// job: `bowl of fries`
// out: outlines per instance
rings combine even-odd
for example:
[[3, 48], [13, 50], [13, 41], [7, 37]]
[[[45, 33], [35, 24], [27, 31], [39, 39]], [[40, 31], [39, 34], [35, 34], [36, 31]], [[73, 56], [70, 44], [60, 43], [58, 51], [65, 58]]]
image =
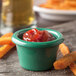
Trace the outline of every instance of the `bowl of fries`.
[[44, 0], [42, 0], [38, 1], [40, 0], [35, 0], [34, 3], [34, 7], [33, 8], [35, 12], [38, 12], [41, 17], [45, 19], [56, 21], [66, 21], [75, 20], [76, 18], [76, 0], [46, 0], [48, 1]]

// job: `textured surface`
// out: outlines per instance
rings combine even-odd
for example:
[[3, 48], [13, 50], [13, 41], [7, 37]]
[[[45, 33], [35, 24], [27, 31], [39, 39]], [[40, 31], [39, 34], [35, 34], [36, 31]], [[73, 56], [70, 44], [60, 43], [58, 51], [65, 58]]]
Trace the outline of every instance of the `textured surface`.
[[[5, 58], [1, 59], [0, 60], [0, 76], [73, 76], [73, 74], [70, 70], [69, 68], [62, 70], [57, 71], [52, 68], [52, 70], [41, 72], [35, 72], [24, 70], [19, 64], [17, 53], [16, 49], [14, 48], [9, 52], [8, 53], [8, 54], [3, 57]], [[54, 29], [59, 31], [63, 33], [65, 40], [66, 45], [68, 45], [71, 51], [75, 50], [76, 48], [76, 21], [74, 21], [72, 22], [63, 24], [49, 27], [48, 28]], [[61, 54], [58, 50], [57, 59], [63, 56]]]

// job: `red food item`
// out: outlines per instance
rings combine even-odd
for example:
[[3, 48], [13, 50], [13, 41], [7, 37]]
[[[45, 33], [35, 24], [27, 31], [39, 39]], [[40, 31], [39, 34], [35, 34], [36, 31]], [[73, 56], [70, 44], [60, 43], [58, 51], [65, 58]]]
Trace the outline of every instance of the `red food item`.
[[54, 38], [53, 36], [51, 33], [47, 33], [49, 32], [44, 30], [42, 31], [36, 29], [32, 29], [28, 31], [23, 34], [23, 39], [24, 41], [37, 42], [45, 42], [55, 40], [55, 36]]

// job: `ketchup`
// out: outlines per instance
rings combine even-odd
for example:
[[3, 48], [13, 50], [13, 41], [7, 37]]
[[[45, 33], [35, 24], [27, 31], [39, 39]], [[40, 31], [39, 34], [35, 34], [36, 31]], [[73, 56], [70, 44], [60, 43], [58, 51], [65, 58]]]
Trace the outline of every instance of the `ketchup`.
[[36, 29], [32, 29], [28, 31], [23, 34], [23, 39], [24, 41], [35, 42], [45, 42], [55, 40], [55, 36], [54, 38], [53, 35], [47, 31], [43, 30], [41, 31]]

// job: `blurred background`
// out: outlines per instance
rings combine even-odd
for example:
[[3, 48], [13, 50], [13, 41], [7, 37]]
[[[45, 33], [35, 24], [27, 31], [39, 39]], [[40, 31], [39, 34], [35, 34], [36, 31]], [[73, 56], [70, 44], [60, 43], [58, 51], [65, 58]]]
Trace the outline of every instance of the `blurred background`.
[[14, 32], [20, 29], [25, 28], [32, 27], [30, 28], [41, 27], [45, 28], [48, 27], [57, 26], [58, 24], [62, 24], [67, 22], [74, 21], [76, 18], [76, 0], [22, 0], [24, 1], [18, 0], [0, 0], [0, 16], [1, 14], [0, 19], [0, 34], [4, 34], [10, 32]]

